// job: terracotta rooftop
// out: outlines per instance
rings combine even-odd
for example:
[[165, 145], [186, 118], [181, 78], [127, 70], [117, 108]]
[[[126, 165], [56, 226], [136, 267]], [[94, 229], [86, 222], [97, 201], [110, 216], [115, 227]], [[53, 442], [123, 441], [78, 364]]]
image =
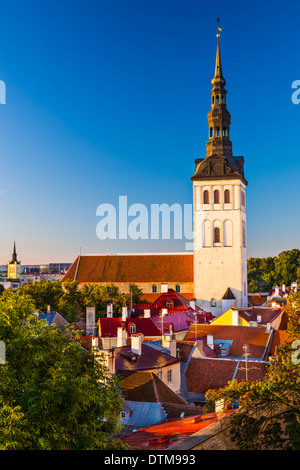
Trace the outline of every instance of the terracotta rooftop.
[[243, 309], [237, 309], [239, 313], [240, 317], [249, 322], [250, 321], [258, 321], [258, 317], [261, 317], [261, 323], [264, 324], [270, 323], [274, 321], [282, 312], [282, 308], [274, 307], [268, 307], [254, 306], [249, 308]]
[[181, 405], [187, 405], [187, 403], [183, 400], [165, 384], [161, 381], [157, 375], [152, 372], [144, 372], [138, 371], [120, 381], [119, 385], [124, 399], [133, 401], [171, 403]]
[[165, 420], [152, 426], [145, 427], [122, 438], [123, 442], [131, 446], [132, 449], [137, 450], [144, 450], [148, 451], [155, 450], [167, 450], [168, 448], [176, 443], [181, 441], [192, 434], [210, 425], [218, 420], [217, 413], [211, 413], [209, 414], [177, 419], [179, 418]]
[[208, 333], [213, 335], [214, 340], [228, 340], [233, 342], [228, 353], [228, 356], [241, 357], [244, 352], [243, 348], [244, 344], [248, 344], [250, 348], [251, 357], [258, 358], [262, 358], [264, 355], [270, 333], [266, 332], [265, 328], [245, 326], [235, 326], [207, 324], [199, 325], [192, 324], [184, 339], [186, 340], [194, 340], [206, 336]]
[[63, 282], [69, 279], [73, 280], [75, 279], [81, 283], [122, 282], [193, 282], [193, 254], [188, 253], [184, 254], [164, 254], [136, 254], [130, 255], [125, 254], [103, 255], [84, 255], [78, 256], [62, 280]]
[[115, 368], [118, 374], [122, 376], [127, 376], [136, 371], [144, 371], [156, 369], [167, 366], [175, 364], [180, 362], [179, 360], [173, 357], [163, 353], [151, 347], [144, 343], [142, 343], [142, 355], [133, 354], [131, 350], [131, 346], [126, 346], [115, 348]]
[[[246, 372], [245, 368], [246, 362], [231, 359], [221, 358], [217, 359], [199, 358], [192, 358], [188, 366], [185, 374], [186, 378], [188, 392], [204, 394], [210, 389], [218, 389], [227, 386], [228, 382], [235, 379], [239, 381], [246, 380]], [[248, 361], [248, 381], [264, 380], [266, 373], [266, 363], [261, 361]]]

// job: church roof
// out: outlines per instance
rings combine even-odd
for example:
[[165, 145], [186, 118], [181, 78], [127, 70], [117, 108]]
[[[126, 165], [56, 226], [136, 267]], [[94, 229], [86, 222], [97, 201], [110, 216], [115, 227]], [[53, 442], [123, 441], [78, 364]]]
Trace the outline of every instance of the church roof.
[[82, 283], [123, 282], [193, 282], [193, 253], [171, 253], [153, 254], [134, 254], [92, 255], [84, 255], [78, 256], [62, 280], [63, 282], [69, 280], [76, 280]]

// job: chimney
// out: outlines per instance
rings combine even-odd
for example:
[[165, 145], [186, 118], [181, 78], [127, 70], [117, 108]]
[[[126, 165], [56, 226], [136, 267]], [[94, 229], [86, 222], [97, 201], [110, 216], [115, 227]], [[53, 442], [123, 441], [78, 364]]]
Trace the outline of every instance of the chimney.
[[239, 312], [237, 310], [233, 309], [232, 310], [232, 326], [238, 326], [239, 324]]
[[92, 346], [98, 348], [98, 337], [92, 337]]
[[161, 293], [168, 293], [168, 284], [161, 284]]
[[173, 334], [169, 333], [171, 334], [165, 334], [163, 335], [162, 346], [163, 348], [168, 349], [170, 356], [175, 357], [177, 357], [177, 353], [176, 340], [173, 335]]
[[213, 336], [212, 334], [207, 334], [207, 346], [209, 346], [212, 350], [214, 349]]
[[114, 349], [112, 349], [107, 351], [107, 366], [111, 374], [115, 374], [115, 354]]
[[257, 315], [257, 322], [260, 323], [262, 322], [262, 316], [261, 315]]
[[293, 289], [296, 294], [298, 287], [297, 282], [293, 282], [292, 284], [291, 282], [291, 289]]
[[126, 320], [128, 316], [128, 310], [127, 306], [123, 306], [125, 307], [122, 307], [122, 322], [126, 322]]
[[118, 327], [117, 330], [117, 347], [121, 347], [126, 346], [127, 338], [126, 329], [123, 327]]
[[189, 303], [190, 309], [191, 307], [194, 311], [195, 309], [195, 301], [193, 300], [194, 301], [190, 301]]
[[275, 296], [277, 296], [278, 298], [279, 294], [279, 288], [277, 285], [275, 288]]
[[144, 312], [144, 318], [150, 318], [151, 316], [151, 310], [149, 309], [145, 309]]
[[51, 313], [51, 306], [49, 305], [47, 305], [47, 312], [48, 314]]
[[142, 335], [140, 334], [132, 334], [131, 337], [131, 349], [132, 353], [136, 354], [140, 356], [142, 352]]
[[282, 286], [282, 291], [285, 292], [286, 292], [286, 286], [284, 283]]
[[113, 316], [113, 304], [111, 303], [110, 302], [107, 306], [107, 318], [112, 318]]

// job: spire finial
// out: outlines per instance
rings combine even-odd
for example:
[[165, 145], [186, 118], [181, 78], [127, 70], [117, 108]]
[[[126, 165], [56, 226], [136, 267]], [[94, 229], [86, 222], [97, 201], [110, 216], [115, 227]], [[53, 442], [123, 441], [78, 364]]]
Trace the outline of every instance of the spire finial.
[[216, 21], [217, 21], [218, 25], [218, 32], [216, 36], [219, 40], [220, 34], [219, 32], [222, 32], [222, 30], [219, 26], [220, 21], [221, 21], [219, 17], [218, 17]]

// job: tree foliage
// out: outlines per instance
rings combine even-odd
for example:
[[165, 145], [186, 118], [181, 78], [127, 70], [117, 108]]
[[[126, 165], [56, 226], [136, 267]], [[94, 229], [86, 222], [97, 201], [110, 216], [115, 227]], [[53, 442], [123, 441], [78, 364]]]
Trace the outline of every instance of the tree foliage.
[[116, 285], [110, 284], [106, 286], [88, 283], [81, 288], [78, 282], [70, 280], [63, 283], [59, 281], [52, 282], [48, 280], [43, 280], [38, 282], [24, 283], [21, 288], [15, 291], [8, 289], [3, 292], [3, 298], [6, 299], [14, 293], [16, 296], [21, 295], [28, 295], [33, 301], [37, 312], [46, 312], [49, 305], [52, 311], [57, 311], [70, 323], [75, 322], [82, 319], [85, 320], [86, 307], [95, 307], [96, 315], [96, 322], [100, 316], [106, 316], [107, 312], [107, 305], [112, 302], [114, 317], [120, 317], [124, 306], [130, 307], [131, 299], [134, 304], [142, 302], [141, 297], [144, 291], [133, 284], [132, 287], [132, 296], [122, 293]]
[[247, 263], [248, 277], [248, 292], [268, 292], [273, 286], [285, 284], [287, 286], [291, 285], [291, 283], [300, 279], [300, 250], [294, 249], [289, 251], [285, 251], [279, 254], [278, 257], [256, 258], [249, 258]]
[[288, 325], [287, 329], [288, 339], [276, 349], [276, 357], [270, 361], [268, 368], [268, 375], [266, 381], [249, 383], [245, 381], [239, 383], [235, 380], [228, 383], [225, 388], [218, 390], [211, 390], [207, 392], [207, 406], [211, 407], [216, 401], [222, 400], [226, 409], [231, 408], [234, 402], [239, 402], [239, 410], [232, 415], [232, 427], [231, 434], [233, 440], [239, 448], [244, 450], [279, 449], [285, 449], [300, 450], [300, 321], [300, 294], [290, 293], [286, 310], [288, 317]]
[[30, 295], [23, 293], [16, 294], [7, 292], [5, 298], [0, 298], [0, 339], [5, 342], [6, 348], [5, 364], [0, 364], [1, 377], [0, 386], [0, 449], [29, 449], [33, 450], [122, 448], [122, 443], [112, 440], [111, 435], [119, 430], [119, 417], [122, 406], [122, 400], [114, 376], [109, 375], [102, 361], [97, 360], [94, 354], [82, 349], [75, 332], [71, 330], [62, 332], [59, 328], [50, 327], [35, 314], [35, 304]]

